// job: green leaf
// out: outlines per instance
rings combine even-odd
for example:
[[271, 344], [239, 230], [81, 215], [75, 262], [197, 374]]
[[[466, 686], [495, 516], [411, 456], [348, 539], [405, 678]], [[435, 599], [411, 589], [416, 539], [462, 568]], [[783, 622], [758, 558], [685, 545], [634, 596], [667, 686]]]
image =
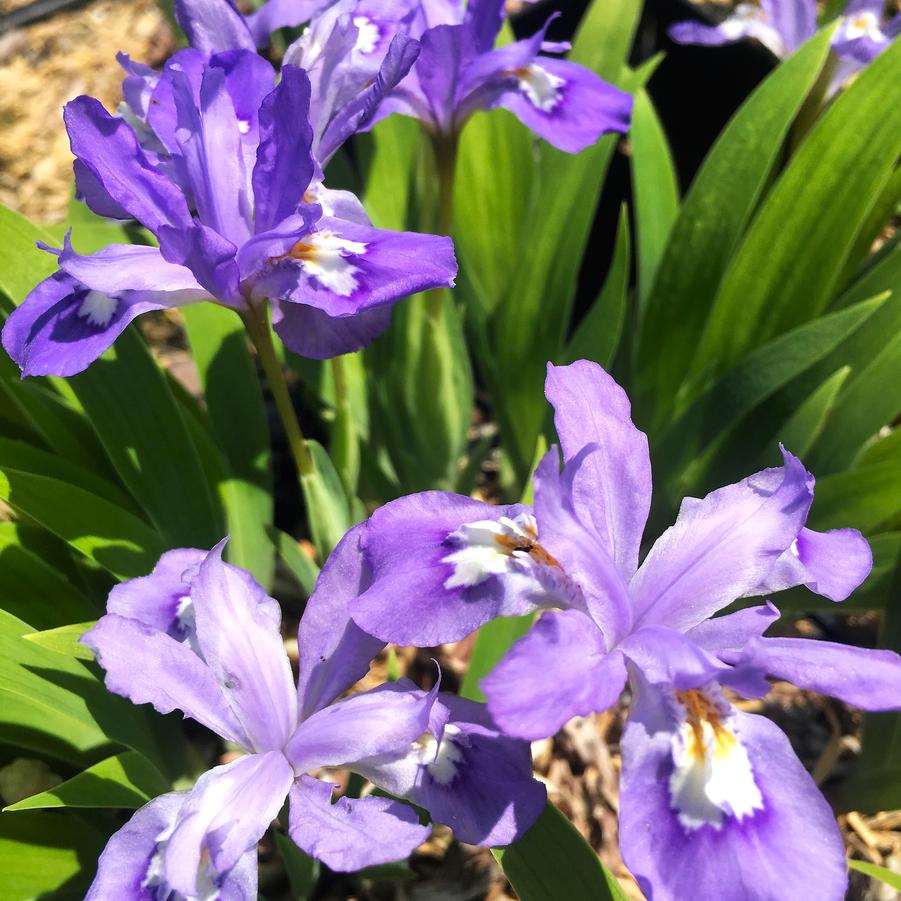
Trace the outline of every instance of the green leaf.
[[27, 634], [22, 637], [56, 653], [81, 659], [93, 661], [94, 657], [91, 651], [79, 643], [79, 639], [95, 624], [96, 620], [62, 626], [52, 629]]
[[121, 579], [147, 575], [167, 546], [153, 529], [129, 512], [76, 486], [47, 477], [10, 469], [0, 470], [0, 497]]
[[305, 853], [286, 834], [274, 829], [272, 833], [281, 856], [288, 876], [291, 888], [291, 896], [294, 901], [306, 901], [312, 894], [318, 880], [320, 869], [319, 862]]
[[90, 823], [76, 815], [31, 812], [19, 814], [10, 813], [0, 814], [0, 870], [3, 874], [0, 884], [0, 901], [29, 901], [40, 898], [52, 898], [56, 901], [78, 901], [82, 899], [106, 840]]
[[901, 891], [901, 874], [884, 867], [873, 864], [869, 862], [855, 859], [848, 859], [848, 865], [850, 869], [855, 870], [880, 881], [897, 891]]
[[324, 448], [316, 441], [308, 440], [306, 444], [313, 460], [314, 469], [312, 473], [301, 476], [301, 483], [307, 507], [307, 515], [313, 542], [320, 560], [324, 561], [353, 523], [350, 505], [340, 478]]
[[754, 346], [818, 315], [829, 304], [858, 232], [892, 174], [901, 149], [901, 131], [884, 127], [884, 112], [901, 103], [901, 44], [894, 44], [878, 57], [831, 105], [808, 136], [765, 201], [725, 277], [712, 308], [691, 369], [697, 381], [724, 370]]
[[568, 901], [626, 901], [626, 896], [616, 879], [602, 863], [593, 850], [575, 828], [554, 805], [549, 802], [544, 811], [536, 822], [519, 841], [504, 848], [495, 848], [492, 852], [521, 901], [546, 901], [559, 898]]
[[277, 551], [279, 557], [294, 576], [307, 597], [311, 595], [320, 571], [315, 562], [299, 548], [296, 541], [288, 534], [274, 527], [269, 527], [268, 532], [269, 537]]
[[198, 304], [182, 309], [185, 325], [198, 373], [213, 434], [225, 457], [229, 484], [221, 489], [230, 539], [227, 552], [229, 561], [250, 570], [263, 586], [270, 586], [274, 570], [272, 547], [266, 531], [273, 514], [273, 506], [269, 435], [262, 392], [243, 324], [233, 311], [213, 304]]
[[613, 258], [603, 287], [572, 336], [564, 354], [564, 362], [572, 362], [578, 359], [594, 360], [606, 368], [610, 367], [619, 345], [625, 321], [631, 258], [631, 245], [627, 207], [623, 205], [621, 212]]
[[360, 472], [360, 439], [350, 386], [351, 368], [360, 366], [360, 356], [355, 354], [347, 354], [330, 359], [336, 398], [335, 416], [331, 434], [330, 451], [336, 470], [339, 474], [348, 497], [352, 497], [356, 494]]
[[411, 175], [420, 145], [420, 131], [418, 123], [401, 116], [394, 116], [377, 124], [373, 131], [375, 150], [368, 174], [365, 192], [365, 207], [374, 225], [380, 228], [403, 229], [407, 226], [407, 215], [410, 193]]
[[887, 520], [901, 513], [901, 458], [834, 474], [817, 480], [814, 506], [811, 511], [810, 522], [811, 527], [820, 530], [845, 527], [857, 528], [866, 533], [874, 531]]
[[70, 779], [47, 791], [31, 796], [5, 808], [4, 811], [18, 811], [53, 808], [114, 808], [137, 809], [155, 797], [171, 790], [171, 786], [155, 767], [142, 755], [131, 750], [103, 760]]
[[148, 514], [170, 546], [210, 547], [220, 540], [225, 530], [214, 502], [214, 495], [166, 378], [133, 326], [128, 327], [106, 354], [86, 371], [70, 378], [68, 382], [81, 403], [117, 472]]
[[486, 699], [479, 686], [480, 680], [490, 673], [518, 639], [528, 632], [534, 620], [532, 615], [511, 617], [500, 617], [490, 621], [479, 629], [467, 668], [458, 693], [463, 697], [482, 702]]
[[657, 278], [647, 302], [640, 338], [637, 375], [643, 396], [660, 413], [664, 413], [694, 355], [698, 336], [725, 270], [763, 192], [790, 127], [807, 94], [816, 81], [829, 50], [829, 34], [823, 33], [809, 42], [776, 69], [743, 104], [712, 148], [687, 192], [657, 272]]
[[38, 249], [35, 245], [38, 240], [55, 246], [57, 242], [52, 234], [36, 226], [19, 213], [4, 205], [0, 205], [0, 291], [16, 304], [20, 303], [31, 289], [41, 280], [51, 275], [57, 268], [56, 256]]
[[673, 225], [679, 213], [679, 188], [672, 158], [665, 133], [649, 97], [643, 88], [636, 92], [630, 136], [632, 179], [634, 195], [639, 297], [642, 305], [650, 293]]

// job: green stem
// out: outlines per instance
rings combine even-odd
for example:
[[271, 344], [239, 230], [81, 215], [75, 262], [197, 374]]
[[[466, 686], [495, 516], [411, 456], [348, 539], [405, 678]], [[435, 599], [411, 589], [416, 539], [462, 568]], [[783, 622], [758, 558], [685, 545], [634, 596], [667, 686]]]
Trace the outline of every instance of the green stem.
[[300, 477], [308, 476], [314, 472], [314, 465], [303, 435], [290, 395], [282, 367], [277, 357], [267, 317], [265, 310], [251, 309], [241, 314], [249, 335], [256, 349], [288, 441], [289, 447]]
[[[438, 195], [437, 212], [435, 218], [435, 230], [437, 234], [449, 236], [452, 231], [457, 154], [459, 138], [457, 132], [445, 135], [439, 134], [432, 135], [432, 146], [438, 183]], [[428, 293], [428, 306], [430, 317], [436, 320], [441, 316], [445, 289], [434, 289]]]
[[355, 494], [358, 480], [360, 459], [359, 448], [359, 439], [355, 425], [349, 393], [347, 373], [346, 355], [332, 357], [330, 361], [333, 379], [335, 396], [335, 417], [332, 442], [332, 458], [344, 484], [345, 490], [350, 498]]

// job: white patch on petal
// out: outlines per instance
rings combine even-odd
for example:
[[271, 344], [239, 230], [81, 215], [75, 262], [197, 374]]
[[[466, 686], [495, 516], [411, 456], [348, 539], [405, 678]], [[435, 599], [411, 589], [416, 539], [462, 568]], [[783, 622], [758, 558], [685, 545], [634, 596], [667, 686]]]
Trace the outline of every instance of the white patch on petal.
[[99, 327], [106, 327], [111, 320], [118, 306], [118, 302], [116, 298], [98, 291], [91, 290], [78, 308], [77, 315], [85, 319], [92, 325]]
[[463, 761], [463, 753], [454, 741], [454, 737], [461, 734], [460, 728], [451, 724], [445, 726], [440, 745], [435, 737], [429, 734], [422, 739], [422, 755], [423, 763], [432, 778], [441, 785], [449, 785], [457, 775], [457, 765]]
[[533, 63], [528, 66], [515, 70], [512, 74], [519, 79], [520, 88], [532, 105], [544, 112], [551, 112], [560, 102], [562, 98], [562, 88], [566, 83], [565, 79], [557, 76], [537, 64]]
[[307, 274], [314, 277], [329, 291], [343, 297], [350, 296], [357, 288], [357, 274], [359, 269], [349, 258], [365, 255], [367, 244], [342, 238], [327, 230], [323, 230], [307, 235], [290, 250], [289, 256], [300, 262]]
[[492, 576], [520, 570], [529, 564], [529, 555], [537, 546], [537, 524], [534, 516], [529, 513], [523, 513], [513, 519], [507, 517], [464, 524], [448, 535], [448, 540], [459, 548], [441, 560], [454, 567], [454, 573], [443, 583], [446, 589], [475, 586]]
[[748, 3], [742, 3], [737, 6], [732, 14], [717, 27], [723, 36], [730, 40], [739, 40], [745, 37], [753, 37], [779, 57], [787, 56], [787, 50], [783, 39], [776, 29], [770, 24], [768, 16], [761, 7]]
[[373, 52], [377, 47], [381, 38], [381, 32], [379, 26], [374, 22], [365, 16], [355, 16], [352, 23], [358, 28], [358, 35], [353, 50], [358, 51], [363, 54], [368, 54]]
[[196, 629], [195, 614], [193, 602], [190, 595], [179, 597], [176, 612], [176, 616], [179, 626], [184, 633], [193, 633]]
[[862, 11], [855, 15], [845, 17], [840, 25], [834, 40], [853, 41], [868, 38], [878, 43], [888, 43], [887, 39], [880, 27], [879, 17], [872, 11]]
[[672, 740], [672, 755], [674, 769], [668, 781], [672, 805], [682, 826], [691, 831], [707, 824], [721, 830], [724, 817], [731, 816], [740, 820], [763, 808], [762, 796], [756, 784], [747, 751], [736, 736], [723, 722], [724, 703], [699, 690], [676, 692], [679, 707], [684, 718]]

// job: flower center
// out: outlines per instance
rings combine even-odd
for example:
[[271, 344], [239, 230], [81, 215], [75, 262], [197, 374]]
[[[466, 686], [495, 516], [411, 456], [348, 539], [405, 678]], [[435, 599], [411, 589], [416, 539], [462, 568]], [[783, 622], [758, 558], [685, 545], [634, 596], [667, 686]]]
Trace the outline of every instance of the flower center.
[[372, 53], [378, 45], [381, 35], [380, 29], [377, 24], [365, 16], [355, 16], [352, 23], [358, 28], [358, 34], [356, 42], [353, 49], [364, 54]]
[[92, 326], [105, 327], [109, 324], [118, 305], [118, 301], [115, 297], [93, 290], [88, 292], [77, 311], [78, 316], [87, 320]]
[[672, 756], [674, 767], [669, 783], [672, 804], [683, 827], [691, 831], [708, 824], [718, 831], [722, 826], [724, 816], [732, 816], [740, 820], [763, 808], [762, 796], [755, 782], [747, 752], [735, 734], [723, 721], [728, 712], [725, 702], [702, 690], [675, 691], [674, 693], [684, 719], [672, 740]]
[[454, 571], [443, 584], [445, 588], [471, 587], [479, 584], [490, 577], [523, 569], [531, 561], [541, 565], [559, 568], [559, 564], [538, 542], [537, 522], [531, 513], [523, 513], [514, 518], [502, 517], [497, 520], [485, 520], [464, 524], [447, 536], [447, 541], [457, 549], [443, 558], [442, 562], [450, 564]]
[[539, 65], [535, 63], [513, 70], [506, 74], [518, 79], [520, 89], [534, 106], [544, 112], [551, 112], [562, 100], [562, 87], [566, 84], [565, 79], [558, 77]]
[[845, 20], [844, 35], [847, 40], [856, 40], [867, 37], [879, 41], [884, 39], [879, 26], [879, 19], [873, 11], [863, 11]]
[[349, 257], [363, 256], [366, 252], [367, 244], [342, 238], [327, 230], [310, 233], [293, 246], [286, 256], [299, 262], [305, 271], [320, 282], [329, 291], [343, 297], [350, 296], [357, 288], [357, 274], [360, 268], [350, 261]]
[[461, 729], [453, 724], [447, 724], [444, 729], [440, 744], [434, 736], [428, 733], [420, 739], [422, 747], [422, 758], [428, 772], [432, 779], [442, 785], [449, 785], [457, 775], [457, 767], [463, 760], [463, 753], [454, 741], [454, 737], [461, 734]]

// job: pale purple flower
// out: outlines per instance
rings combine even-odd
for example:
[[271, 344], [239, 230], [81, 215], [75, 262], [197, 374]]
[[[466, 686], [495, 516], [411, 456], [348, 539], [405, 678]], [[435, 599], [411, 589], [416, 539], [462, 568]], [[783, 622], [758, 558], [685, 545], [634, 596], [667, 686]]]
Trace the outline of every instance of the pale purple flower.
[[508, 734], [532, 740], [555, 733], [570, 717], [603, 710], [616, 702], [629, 677], [637, 699], [624, 738], [621, 839], [624, 858], [649, 897], [842, 897], [846, 880], [842, 843], [830, 811], [777, 728], [764, 719], [739, 712], [722, 696], [721, 685], [750, 698], [766, 694], [768, 674], [873, 711], [901, 708], [901, 658], [889, 651], [869, 651], [825, 642], [761, 637], [778, 612], [769, 604], [712, 619], [732, 601], [803, 585], [836, 602], [844, 599], [867, 577], [873, 562], [868, 544], [855, 529], [815, 532], [804, 526], [813, 498], [813, 479], [797, 458], [783, 450], [784, 464], [698, 498], [686, 498], [674, 525], [659, 538], [639, 566], [639, 549], [652, 494], [647, 439], [632, 423], [627, 395], [598, 365], [583, 360], [566, 367], [550, 366], [546, 388], [566, 464], [561, 474], [555, 448], [535, 471], [535, 506], [498, 507], [437, 491], [395, 500], [374, 513], [363, 531], [363, 548], [374, 575], [372, 585], [350, 607], [360, 627], [389, 640], [424, 645], [459, 639], [492, 617], [557, 606], [563, 611], [546, 613], [482, 683], [494, 721]]
[[389, 324], [391, 305], [401, 298], [429, 288], [452, 285], [457, 268], [449, 238], [379, 230], [370, 226], [358, 201], [346, 192], [326, 192], [319, 181], [312, 151], [314, 140], [329, 141], [331, 119], [317, 135], [309, 121], [310, 81], [305, 71], [286, 65], [276, 88], [273, 68], [253, 52], [234, 50], [208, 57], [193, 48], [175, 55], [158, 78], [129, 63], [126, 87], [128, 118], [110, 116], [94, 98], [80, 97], [66, 105], [65, 118], [74, 155], [77, 190], [90, 208], [101, 215], [138, 220], [156, 236], [160, 248], [112, 245], [93, 255], [79, 256], [67, 245], [59, 256], [60, 271], [37, 286], [9, 318], [3, 331], [3, 346], [26, 375], [70, 375], [85, 368], [104, 351], [135, 316], [149, 310], [211, 300], [240, 311], [272, 301], [274, 326], [290, 350], [321, 359], [365, 346]]
[[347, 616], [347, 602], [365, 588], [367, 578], [354, 528], [327, 561], [299, 628], [300, 673], [295, 687], [280, 631], [280, 609], [247, 572], [221, 561], [222, 543], [210, 552], [182, 549], [165, 553], [151, 575], [121, 584], [111, 591], [107, 613], [83, 639], [105, 670], [108, 689], [164, 713], [177, 709], [243, 749], [247, 755], [203, 774], [190, 792], [166, 795], [145, 806], [108, 843], [89, 899], [144, 898], [147, 887], [159, 898], [202, 898], [218, 888], [223, 899], [256, 899], [255, 846], [288, 798], [290, 836], [300, 847], [335, 870], [355, 870], [407, 856], [428, 834], [411, 806], [376, 796], [332, 802], [333, 785], [310, 774], [322, 768], [347, 767], [428, 809], [434, 818], [453, 827], [462, 840], [495, 844], [513, 841], [536, 819], [545, 802], [544, 788], [532, 779], [528, 745], [498, 734], [483, 706], [420, 690], [405, 680], [335, 701], [340, 694], [365, 675], [382, 642], [362, 632]]

